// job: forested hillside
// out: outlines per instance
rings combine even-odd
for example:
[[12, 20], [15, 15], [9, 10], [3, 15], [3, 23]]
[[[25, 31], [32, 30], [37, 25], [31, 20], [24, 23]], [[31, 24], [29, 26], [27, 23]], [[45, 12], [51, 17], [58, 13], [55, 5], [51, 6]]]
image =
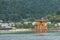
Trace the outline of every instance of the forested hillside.
[[40, 19], [41, 17], [45, 17], [46, 15], [56, 13], [60, 8], [60, 0], [0, 0], [0, 20], [12, 22], [11, 21], [17, 22], [20, 21], [25, 21], [23, 20], [27, 21], [31, 20], [32, 21], [36, 19]]

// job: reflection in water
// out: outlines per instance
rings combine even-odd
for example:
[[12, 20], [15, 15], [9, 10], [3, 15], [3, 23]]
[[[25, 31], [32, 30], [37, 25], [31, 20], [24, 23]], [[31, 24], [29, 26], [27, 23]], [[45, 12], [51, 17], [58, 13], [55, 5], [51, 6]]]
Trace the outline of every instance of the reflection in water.
[[[60, 33], [43, 33], [43, 34], [38, 36], [37, 34], [0, 34], [0, 40], [60, 40]], [[46, 34], [47, 34], [47, 35], [46, 36]]]
[[49, 34], [45, 33], [36, 33], [37, 36], [47, 36]]

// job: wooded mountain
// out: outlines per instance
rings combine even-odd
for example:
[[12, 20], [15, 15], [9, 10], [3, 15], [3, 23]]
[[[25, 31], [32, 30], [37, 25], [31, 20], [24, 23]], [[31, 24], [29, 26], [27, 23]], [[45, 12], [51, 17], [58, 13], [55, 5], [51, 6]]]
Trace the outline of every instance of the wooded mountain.
[[36, 19], [41, 19], [41, 17], [44, 17], [48, 15], [49, 14], [56, 13], [56, 11], [60, 9], [60, 0], [0, 0], [0, 20], [7, 21], [12, 21], [16, 22], [24, 20], [31, 20], [32, 21]]

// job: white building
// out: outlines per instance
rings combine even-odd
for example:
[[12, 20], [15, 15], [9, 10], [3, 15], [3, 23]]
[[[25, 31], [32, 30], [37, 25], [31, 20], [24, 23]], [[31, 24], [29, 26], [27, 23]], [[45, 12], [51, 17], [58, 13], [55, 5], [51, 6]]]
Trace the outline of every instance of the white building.
[[24, 22], [24, 24], [28, 24], [33, 22]]
[[51, 24], [51, 22], [47, 22], [47, 24]]
[[36, 25], [36, 22], [32, 22], [32, 25]]
[[0, 23], [1, 28], [13, 28], [11, 27], [16, 25], [14, 23]]

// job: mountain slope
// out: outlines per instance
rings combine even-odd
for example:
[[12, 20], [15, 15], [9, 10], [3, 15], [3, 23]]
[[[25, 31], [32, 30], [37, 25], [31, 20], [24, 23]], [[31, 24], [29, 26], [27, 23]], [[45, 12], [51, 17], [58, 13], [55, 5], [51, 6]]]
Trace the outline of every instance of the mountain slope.
[[60, 7], [60, 0], [0, 0], [0, 19], [6, 21], [20, 21], [24, 19], [30, 20], [39, 19], [42, 17], [43, 17], [49, 14], [55, 13]]

